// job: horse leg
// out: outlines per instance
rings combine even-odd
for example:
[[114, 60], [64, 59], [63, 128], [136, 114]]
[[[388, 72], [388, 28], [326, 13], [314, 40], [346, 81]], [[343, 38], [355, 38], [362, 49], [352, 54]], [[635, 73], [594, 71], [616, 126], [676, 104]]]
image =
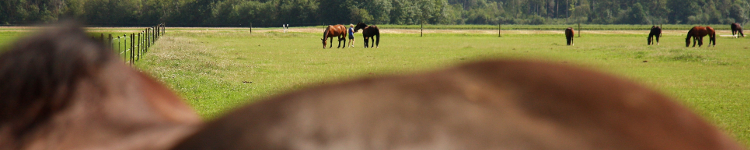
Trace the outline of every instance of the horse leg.
[[698, 47], [701, 47], [703, 44], [703, 37], [699, 37], [698, 42]]
[[566, 41], [567, 45], [571, 45], [571, 38], [570, 37], [566, 35]]
[[652, 41], [652, 35], [649, 35], [647, 39], [648, 43], [648, 45], [651, 45]]
[[379, 46], [379, 42], [380, 36], [379, 34], [376, 34], [377, 37], [376, 41], [375, 45], [376, 43], [376, 48], [380, 47]]
[[659, 45], [659, 39], [660, 35], [661, 34], [657, 35], [656, 35], [655, 39], [656, 37], [656, 42], [657, 44], [655, 45]]
[[[364, 39], [365, 44], [364, 42], [365, 46], [366, 49], [368, 47], [366, 46], [371, 46], [366, 44], [370, 42], [368, 41], [367, 40], [368, 40], [367, 37], [363, 37], [365, 40]], [[364, 36], [364, 35], [363, 34], [363, 36]]]
[[374, 36], [370, 38], [372, 43], [371, 44], [370, 48], [374, 48], [375, 46], [375, 40]]
[[693, 37], [693, 45], [694, 43], [693, 47], [695, 47], [697, 43], [698, 39], [698, 37]]
[[331, 43], [329, 48], [332, 48], [332, 43], [333, 37], [330, 38], [330, 43]]

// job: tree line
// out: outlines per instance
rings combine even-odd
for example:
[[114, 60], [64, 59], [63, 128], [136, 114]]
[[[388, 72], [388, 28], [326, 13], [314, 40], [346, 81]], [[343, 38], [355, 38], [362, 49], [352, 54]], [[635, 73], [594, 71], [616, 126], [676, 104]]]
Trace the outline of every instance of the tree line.
[[252, 22], [253, 26], [279, 26], [283, 23], [298, 26], [366, 22], [372, 24], [496, 24], [564, 24], [577, 23], [600, 24], [723, 24], [736, 22], [745, 23], [750, 21], [750, 0], [1, 0], [0, 5], [0, 25], [24, 25], [70, 18], [82, 20], [91, 25], [102, 26], [127, 26], [150, 25], [165, 22], [172, 26], [249, 26]]

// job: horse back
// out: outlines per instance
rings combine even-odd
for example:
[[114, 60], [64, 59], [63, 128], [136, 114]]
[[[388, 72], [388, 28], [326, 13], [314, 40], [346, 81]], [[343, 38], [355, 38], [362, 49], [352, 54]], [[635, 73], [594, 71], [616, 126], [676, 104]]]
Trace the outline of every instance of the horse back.
[[567, 37], [571, 37], [574, 36], [575, 33], [573, 28], [570, 27], [566, 29], [565, 32], [565, 33]]
[[523, 61], [486, 61], [424, 74], [371, 78], [315, 87], [278, 96], [241, 108], [209, 124], [201, 131], [184, 141], [175, 149], [439, 149], [741, 149], [736, 143], [699, 117], [667, 97], [628, 81], [589, 70], [555, 64]]

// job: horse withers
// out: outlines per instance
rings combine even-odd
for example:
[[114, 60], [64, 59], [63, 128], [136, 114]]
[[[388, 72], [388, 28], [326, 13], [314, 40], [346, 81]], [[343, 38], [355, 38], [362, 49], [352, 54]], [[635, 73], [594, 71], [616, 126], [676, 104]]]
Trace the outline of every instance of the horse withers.
[[330, 37], [330, 40], [331, 44], [329, 48], [332, 48], [332, 44], [334, 36], [335, 37], [339, 38], [338, 39], [339, 44], [337, 48], [341, 48], [342, 39], [343, 41], [344, 48], [346, 48], [346, 38], [347, 34], [346, 27], [343, 25], [340, 24], [336, 25], [330, 25], [324, 30], [322, 41], [322, 42], [324, 50], [327, 44], [326, 40]]
[[654, 44], [659, 45], [659, 39], [662, 33], [662, 31], [661, 27], [657, 26], [652, 26], [652, 27], [649, 34], [648, 39], [648, 45], [652, 45], [655, 37], [656, 43]]
[[565, 29], [565, 34], [567, 42], [567, 45], [574, 45], [574, 38], [575, 32], [572, 27], [567, 27], [569, 28]]
[[82, 149], [165, 149], [172, 146], [179, 139], [193, 133], [201, 121], [198, 115], [175, 94], [157, 81], [129, 66], [116, 56], [113, 50], [86, 35], [83, 30], [73, 23], [64, 23], [59, 26], [46, 29], [40, 33], [20, 40], [0, 56], [0, 150]]
[[[371, 48], [375, 48], [379, 47], [380, 34], [379, 31], [378, 27], [375, 25], [369, 26], [366, 24], [361, 22], [357, 24], [354, 29], [355, 31], [356, 32], [361, 29], [363, 30], [362, 35], [363, 33], [364, 43], [364, 47], [367, 48], [368, 48], [368, 46]], [[372, 39], [373, 45], [368, 45], [368, 43], [369, 43], [368, 39]], [[376, 39], [373, 38], [375, 37]]]
[[198, 132], [180, 143], [175, 149], [179, 150], [248, 149], [339, 149], [354, 150], [377, 149], [455, 149], [468, 150], [491, 149], [545, 149], [578, 150], [610, 149], [615, 150], [650, 149], [710, 150], [742, 150], [741, 146], [702, 118], [668, 97], [629, 81], [594, 71], [553, 63], [502, 60], [472, 63], [439, 71], [410, 75], [401, 75], [370, 78], [319, 86], [272, 97], [241, 108], [209, 123]]
[[734, 38], [735, 36], [735, 38], [740, 36], [744, 37], [742, 26], [738, 23], [732, 23], [731, 26], [732, 34]]
[[709, 48], [713, 42], [713, 44], [714, 48], [716, 43], [716, 38], [715, 31], [714, 29], [708, 26], [704, 27], [700, 26], [696, 26], [692, 28], [691, 28], [687, 34], [686, 43], [686, 47], [689, 47], [691, 36], [693, 40], [693, 47], [695, 47], [696, 43], [697, 43], [699, 47], [703, 45], [703, 39], [707, 34], [708, 35], [710, 39], [709, 40], [708, 46]]

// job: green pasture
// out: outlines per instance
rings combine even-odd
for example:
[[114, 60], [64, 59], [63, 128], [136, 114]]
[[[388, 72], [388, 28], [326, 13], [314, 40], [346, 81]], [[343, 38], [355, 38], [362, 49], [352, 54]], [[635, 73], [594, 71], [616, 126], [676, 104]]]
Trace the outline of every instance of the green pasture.
[[[382, 34], [379, 49], [364, 49], [361, 34], [356, 39], [356, 48], [334, 49], [323, 49], [318, 33], [249, 32], [242, 30], [208, 30], [204, 32], [194, 32], [201, 29], [168, 30], [166, 37], [162, 37], [136, 65], [176, 91], [203, 117], [209, 119], [237, 107], [260, 100], [266, 97], [314, 85], [358, 78], [394, 74], [406, 74], [448, 67], [458, 64], [487, 59], [531, 59], [582, 66], [599, 70], [636, 81], [674, 97], [703, 116], [746, 145], [750, 145], [750, 61], [750, 38], [735, 38], [719, 37], [717, 47], [685, 47], [685, 35], [669, 34], [664, 35], [659, 46], [646, 45], [646, 31], [642, 34], [587, 34], [575, 39], [575, 46], [566, 46], [563, 34], [504, 34], [502, 38], [494, 34], [426, 34], [424, 38], [416, 34]], [[0, 46], [17, 35], [0, 32]]]
[[[563, 30], [568, 27], [573, 27], [578, 30], [578, 24], [559, 24], [537, 25], [508, 24], [498, 25], [422, 25], [400, 25], [384, 24], [382, 25], [376, 25], [381, 29], [418, 29], [422, 28], [425, 29], [478, 29], [497, 30], [499, 26], [504, 30]], [[646, 24], [638, 24], [634, 25], [622, 24], [581, 24], [580, 27], [583, 30], [649, 30], [654, 25]], [[709, 26], [717, 30], [731, 30], [730, 25], [728, 24], [695, 24], [691, 25], [683, 24], [665, 24], [661, 26], [663, 30], [686, 30], [686, 31], [695, 26]], [[320, 28], [325, 27], [321, 25], [316, 27]], [[293, 27], [297, 26], [291, 25]]]

